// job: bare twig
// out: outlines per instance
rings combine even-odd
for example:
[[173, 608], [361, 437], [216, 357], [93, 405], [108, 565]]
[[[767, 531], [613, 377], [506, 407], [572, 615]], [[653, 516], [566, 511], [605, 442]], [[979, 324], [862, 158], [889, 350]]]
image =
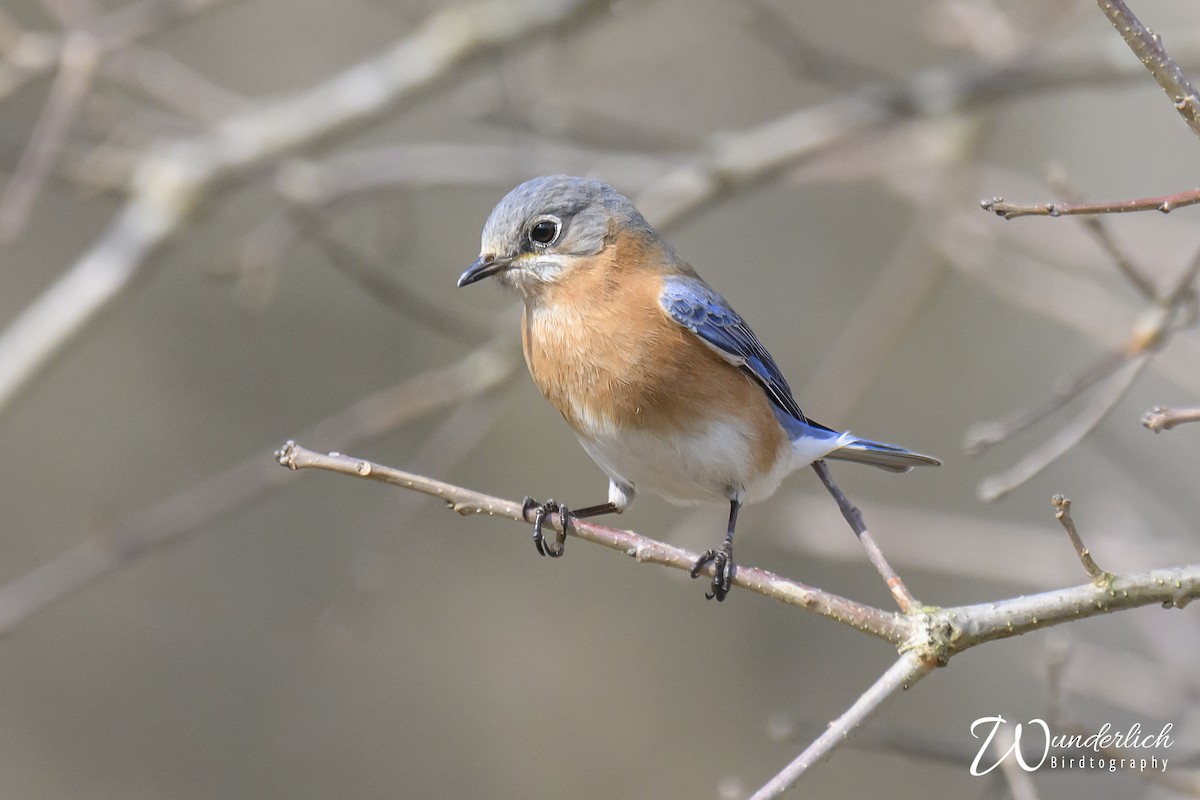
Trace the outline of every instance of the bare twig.
[[[1007, 638], [1052, 625], [1129, 608], [1153, 605], [1181, 608], [1200, 595], [1200, 563], [1127, 575], [1114, 575], [1101, 587], [1093, 583], [1000, 601], [946, 608], [921, 606], [906, 614], [889, 613], [755, 568], [739, 566], [735, 585], [781, 602], [795, 605], [889, 641], [903, 649], [919, 651], [921, 658], [941, 665], [955, 654], [987, 641]], [[522, 504], [336, 452], [323, 455], [289, 441], [275, 455], [280, 464], [292, 470], [315, 468], [359, 478], [364, 478], [435, 496], [445, 501], [450, 509], [463, 515], [486, 514], [526, 523]], [[584, 520], [572, 520], [569, 534], [627, 554], [639, 561], [690, 571], [696, 554], [629, 531], [618, 530]]]
[[1118, 75], [1132, 77], [1142, 73], [1091, 43], [1086, 46], [1081, 42], [1057, 42], [1053, 48], [1020, 52], [1008, 60], [976, 69], [931, 70], [918, 73], [906, 81], [871, 86], [840, 96], [826, 104], [803, 108], [736, 135], [724, 133], [712, 138], [702, 154], [663, 178], [636, 198], [638, 207], [659, 229], [688, 217], [720, 198], [751, 187], [827, 147], [841, 144], [857, 133], [908, 118], [964, 112], [980, 105], [1055, 87], [1110, 82]]
[[1055, 510], [1056, 519], [1060, 522], [1077, 553], [1087, 573], [1098, 586], [1104, 583], [1112, 576], [1100, 568], [1091, 556], [1090, 551], [1083, 543], [1079, 535], [1070, 512], [1071, 500], [1063, 495], [1054, 495], [1051, 500]]
[[[1154, 301], [1158, 299], [1158, 290], [1153, 282], [1118, 243], [1109, 228], [1102, 215], [1082, 215], [1077, 218], [1085, 229], [1109, 256], [1129, 282], [1142, 296], [1145, 300]], [[1052, 170], [1048, 180], [1050, 186], [1068, 201], [1079, 203], [1083, 201], [1076, 189], [1069, 184], [1064, 170], [1059, 167]]]
[[773, 800], [789, 790], [809, 768], [828, 756], [882, 709], [886, 702], [933, 670], [938, 664], [924, 660], [915, 652], [909, 651], [902, 654], [894, 664], [809, 746], [783, 770], [752, 795], [750, 800]]
[[1144, 26], [1123, 0], [1098, 0], [1099, 6], [1136, 56], [1151, 73], [1170, 99], [1179, 113], [1196, 134], [1200, 137], [1200, 98], [1195, 87], [1179, 65], [1167, 53], [1161, 37]]
[[[1098, 4], [1118, 32], [1164, 90], [1179, 113], [1196, 134], [1200, 137], [1200, 95], [1179, 64], [1167, 54], [1160, 36], [1147, 29], [1122, 0], [1098, 0]], [[1054, 217], [1082, 214], [1104, 214], [1151, 210], [1167, 213], [1176, 208], [1200, 202], [1200, 188], [1163, 196], [1096, 203], [1063, 203], [1023, 204], [1006, 202], [1001, 198], [981, 201], [982, 208], [1006, 219], [1033, 215]]]
[[[527, 522], [522, 503], [497, 498], [422, 476], [336, 453], [320, 454], [289, 441], [275, 456], [281, 464], [293, 470], [315, 468], [378, 481], [438, 497], [457, 513], [465, 515], [482, 514]], [[734, 580], [735, 585], [768, 597], [809, 610], [897, 644], [903, 642], [909, 634], [908, 628], [897, 615], [801, 584], [756, 568], [739, 565]], [[638, 561], [689, 571], [696, 562], [698, 554], [628, 531], [616, 529], [583, 520], [571, 520], [571, 532], [579, 538], [622, 552]], [[553, 522], [557, 531], [557, 522], [548, 518], [547, 525]]]
[[1180, 424], [1200, 421], [1200, 408], [1172, 408], [1156, 406], [1144, 415], [1142, 423], [1148, 429], [1157, 433], [1165, 430], [1169, 430]]
[[897, 604], [902, 612], [907, 613], [915, 611], [919, 605], [895, 570], [891, 566], [884, 556], [867, 529], [860, 510], [854, 506], [833, 479], [825, 460], [818, 460], [811, 465], [827, 490], [834, 498], [843, 516], [866, 551], [869, 560], [883, 578]]
[[1090, 203], [1053, 202], [1041, 204], [1026, 204], [1009, 202], [1000, 197], [980, 201], [981, 208], [1007, 220], [1025, 216], [1038, 216], [1057, 217], [1077, 215], [1108, 214], [1153, 210], [1166, 214], [1178, 208], [1200, 203], [1200, 188], [1161, 196]]

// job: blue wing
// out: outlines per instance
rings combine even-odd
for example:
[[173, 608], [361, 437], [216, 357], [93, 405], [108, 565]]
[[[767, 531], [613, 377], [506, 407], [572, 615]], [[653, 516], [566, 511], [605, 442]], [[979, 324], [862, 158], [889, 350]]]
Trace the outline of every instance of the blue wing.
[[764, 389], [775, 406], [797, 421], [811, 424], [801, 411], [786, 380], [769, 353], [745, 322], [730, 306], [727, 301], [695, 275], [671, 275], [666, 277], [658, 298], [661, 307], [674, 321], [696, 334], [728, 361], [747, 371]]

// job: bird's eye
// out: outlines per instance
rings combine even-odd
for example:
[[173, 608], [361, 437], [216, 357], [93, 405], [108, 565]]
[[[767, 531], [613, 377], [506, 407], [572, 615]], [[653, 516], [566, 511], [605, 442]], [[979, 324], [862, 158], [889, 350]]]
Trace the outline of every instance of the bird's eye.
[[560, 230], [560, 223], [555, 219], [541, 219], [534, 223], [529, 230], [529, 238], [533, 243], [544, 246], [553, 243], [558, 237]]

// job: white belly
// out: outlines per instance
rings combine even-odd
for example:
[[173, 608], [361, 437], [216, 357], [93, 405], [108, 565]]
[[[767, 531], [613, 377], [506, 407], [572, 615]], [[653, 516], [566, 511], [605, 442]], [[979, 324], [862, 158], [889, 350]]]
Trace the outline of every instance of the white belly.
[[580, 436], [581, 444], [593, 459], [615, 483], [657, 494], [675, 504], [726, 503], [735, 498], [747, 502], [761, 500], [772, 494], [786, 475], [796, 466], [791, 449], [781, 449], [781, 455], [766, 473], [757, 470], [752, 437], [735, 419], [711, 423], [703, 430], [693, 434], [660, 435], [643, 430], [617, 430], [607, 425], [594, 425], [589, 436]]

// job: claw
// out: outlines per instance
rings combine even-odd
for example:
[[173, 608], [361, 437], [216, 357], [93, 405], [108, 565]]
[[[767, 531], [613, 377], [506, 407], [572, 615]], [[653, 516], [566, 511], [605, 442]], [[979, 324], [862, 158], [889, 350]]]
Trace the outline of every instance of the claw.
[[692, 566], [689, 573], [692, 578], [697, 578], [704, 569], [711, 563], [714, 568], [711, 583], [711, 591], [706, 593], [706, 599], [715, 599], [719, 602], [723, 601], [731, 588], [736, 569], [733, 559], [732, 544], [728, 539], [719, 550], [707, 550], [700, 556]]
[[[522, 503], [522, 515], [528, 520], [530, 511], [534, 512], [533, 521], [533, 538], [536, 549], [540, 555], [555, 558], [561, 557], [565, 549], [566, 532], [570, 519], [570, 513], [567, 506], [550, 499], [543, 503], [538, 502], [527, 496]], [[553, 545], [545, 541], [543, 530], [544, 522], [547, 515], [556, 512], [559, 516], [560, 530], [555, 532], [555, 541]]]

